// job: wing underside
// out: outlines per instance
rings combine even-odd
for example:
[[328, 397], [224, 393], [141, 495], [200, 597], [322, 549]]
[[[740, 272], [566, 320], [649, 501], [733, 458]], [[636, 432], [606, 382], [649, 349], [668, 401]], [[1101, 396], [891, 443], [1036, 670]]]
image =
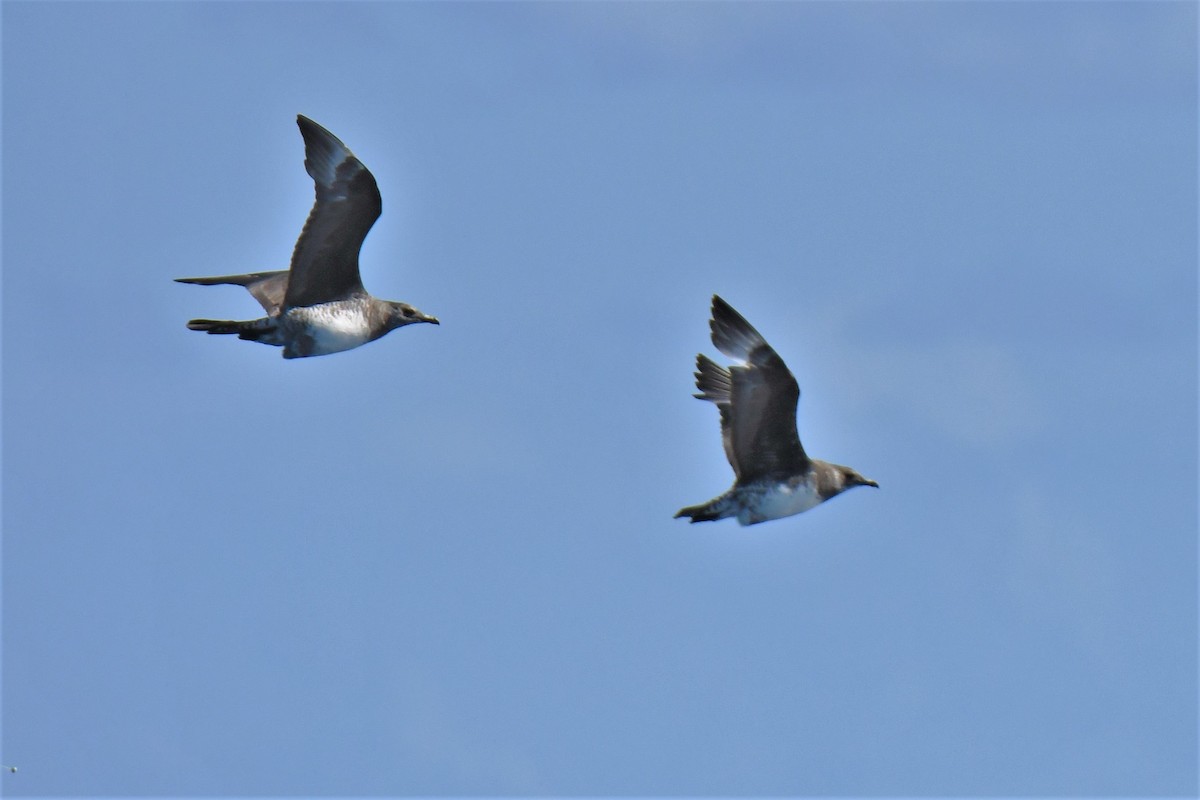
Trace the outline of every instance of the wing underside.
[[364, 291], [359, 271], [359, 252], [367, 234], [381, 212], [381, 199], [375, 179], [366, 168], [336, 136], [306, 117], [300, 116], [298, 122], [306, 147], [305, 167], [315, 183], [316, 200], [294, 249], [285, 302], [287, 307], [312, 305], [343, 299]]

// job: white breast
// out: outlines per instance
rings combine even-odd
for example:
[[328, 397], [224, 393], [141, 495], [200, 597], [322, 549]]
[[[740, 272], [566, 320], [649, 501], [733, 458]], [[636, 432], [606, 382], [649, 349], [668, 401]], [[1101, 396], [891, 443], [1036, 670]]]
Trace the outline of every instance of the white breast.
[[356, 348], [370, 340], [370, 332], [366, 317], [358, 307], [345, 305], [338, 303], [331, 303], [318, 306], [295, 308], [287, 312], [299, 322], [306, 324], [313, 341], [313, 351], [310, 355], [323, 355]]
[[738, 513], [739, 524], [744, 525], [794, 515], [812, 508], [821, 503], [822, 499], [811, 485], [803, 483], [793, 486], [787, 483], [779, 483], [757, 496]]

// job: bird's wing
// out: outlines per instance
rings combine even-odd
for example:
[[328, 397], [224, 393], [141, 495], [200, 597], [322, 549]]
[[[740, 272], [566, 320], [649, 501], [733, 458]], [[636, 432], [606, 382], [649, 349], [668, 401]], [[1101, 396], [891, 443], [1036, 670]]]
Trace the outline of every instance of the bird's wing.
[[696, 386], [701, 391], [693, 396], [712, 402], [717, 405], [720, 415], [723, 445], [727, 460], [733, 468], [736, 476], [740, 477], [737, 459], [735, 458], [732, 440], [730, 409], [732, 386], [732, 378], [729, 370], [717, 364], [701, 353], [697, 358]]
[[773, 476], [793, 475], [807, 468], [809, 461], [799, 439], [796, 423], [796, 410], [801, 390], [784, 362], [759, 333], [736, 311], [717, 295], [713, 299], [711, 328], [714, 345], [725, 355], [743, 363], [729, 369], [728, 416], [722, 410], [722, 425], [727, 454], [738, 478], [742, 480]]
[[269, 316], [276, 316], [282, 308], [288, 284], [289, 270], [214, 277], [176, 279], [177, 282], [202, 285], [215, 285], [230, 284], [244, 286], [262, 306]]
[[316, 200], [294, 249], [285, 301], [286, 307], [305, 306], [343, 299], [363, 291], [358, 262], [360, 248], [368, 232], [381, 212], [381, 198], [374, 177], [340, 140], [321, 126], [304, 116], [298, 116], [298, 124], [305, 143], [305, 167], [315, 184]]

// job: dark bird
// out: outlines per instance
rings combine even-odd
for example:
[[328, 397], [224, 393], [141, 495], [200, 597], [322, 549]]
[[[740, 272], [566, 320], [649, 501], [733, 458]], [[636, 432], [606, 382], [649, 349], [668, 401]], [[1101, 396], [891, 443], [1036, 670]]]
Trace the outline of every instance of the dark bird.
[[249, 321], [195, 319], [188, 322], [187, 328], [212, 334], [237, 334], [239, 338], [283, 347], [283, 357], [289, 359], [329, 354], [355, 348], [400, 327], [421, 322], [439, 324], [438, 320], [405, 303], [378, 299], [365, 292], [359, 272], [359, 253], [364, 239], [381, 212], [381, 197], [374, 177], [336, 136], [303, 115], [296, 118], [305, 144], [305, 168], [315, 182], [316, 200], [294, 249], [289, 270], [217, 277], [176, 279], [180, 282], [204, 285], [231, 284], [244, 286], [266, 310], [266, 317]]
[[726, 369], [702, 354], [697, 356], [696, 383], [699, 393], [693, 396], [716, 404], [720, 415], [724, 451], [736, 477], [731, 489], [706, 503], [681, 509], [674, 517], [689, 517], [692, 523], [734, 517], [744, 526], [801, 513], [855, 486], [879, 486], [851, 468], [809, 458], [803, 449], [797, 433], [796, 414], [800, 392], [798, 384], [782, 359], [749, 322], [720, 297], [713, 295], [711, 325], [712, 341], [720, 352], [741, 363]]

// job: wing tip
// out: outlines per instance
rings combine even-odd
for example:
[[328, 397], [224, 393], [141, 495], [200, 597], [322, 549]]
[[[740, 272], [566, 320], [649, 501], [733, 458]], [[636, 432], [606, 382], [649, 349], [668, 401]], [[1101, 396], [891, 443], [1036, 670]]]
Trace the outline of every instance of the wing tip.
[[749, 362], [754, 351], [760, 347], [768, 346], [764, 338], [746, 319], [727, 302], [718, 295], [714, 295], [710, 323], [711, 339], [718, 350], [729, 357], [744, 362]]

